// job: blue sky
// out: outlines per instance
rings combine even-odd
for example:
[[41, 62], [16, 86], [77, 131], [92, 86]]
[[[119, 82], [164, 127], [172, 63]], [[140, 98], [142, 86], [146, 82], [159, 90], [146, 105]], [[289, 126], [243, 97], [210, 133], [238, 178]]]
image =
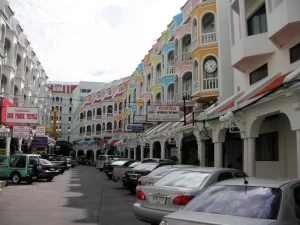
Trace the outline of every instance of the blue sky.
[[76, 0], [10, 0], [10, 5], [26, 34], [51, 81], [61, 81], [76, 82], [81, 80], [90, 81], [108, 82], [123, 77], [131, 75], [140, 62], [151, 47], [154, 42], [154, 37], [158, 38], [162, 32], [172, 20], [172, 17], [180, 12], [180, 7], [187, 1], [183, 0], [86, 0], [82, 1]]

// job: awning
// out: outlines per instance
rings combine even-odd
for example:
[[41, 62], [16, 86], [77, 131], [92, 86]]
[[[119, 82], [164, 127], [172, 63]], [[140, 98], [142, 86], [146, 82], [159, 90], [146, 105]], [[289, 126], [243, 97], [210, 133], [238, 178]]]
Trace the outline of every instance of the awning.
[[100, 146], [101, 147], [105, 146], [106, 145], [106, 141], [101, 141]]
[[5, 98], [2, 98], [2, 104], [1, 123], [5, 124], [6, 125], [11, 127], [16, 126], [25, 126], [28, 124], [18, 123], [14, 123], [6, 122], [6, 108], [9, 107], [15, 107], [17, 106]]
[[111, 146], [113, 146], [120, 140], [114, 140], [108, 144]]

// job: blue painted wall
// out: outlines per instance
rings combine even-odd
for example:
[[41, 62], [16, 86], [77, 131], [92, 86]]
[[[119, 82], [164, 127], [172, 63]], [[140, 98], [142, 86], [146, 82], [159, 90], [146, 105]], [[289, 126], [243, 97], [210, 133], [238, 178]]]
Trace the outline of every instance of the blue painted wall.
[[132, 89], [136, 89], [137, 85], [137, 83], [132, 83], [130, 87]]
[[143, 62], [142, 64], [141, 62], [138, 66], [138, 74], [139, 76], [142, 72], [144, 68]]
[[132, 112], [136, 111], [137, 108], [136, 105], [131, 105], [131, 109], [130, 107], [131, 111]]
[[182, 24], [183, 20], [183, 13], [180, 13], [175, 16], [173, 18], [176, 23], [176, 27], [180, 26]]
[[167, 102], [167, 93], [168, 93], [167, 91], [168, 85], [175, 82], [175, 75], [167, 75], [169, 76], [165, 76], [163, 77], [161, 82], [163, 87], [164, 87], [164, 98], [163, 100], [165, 105]]

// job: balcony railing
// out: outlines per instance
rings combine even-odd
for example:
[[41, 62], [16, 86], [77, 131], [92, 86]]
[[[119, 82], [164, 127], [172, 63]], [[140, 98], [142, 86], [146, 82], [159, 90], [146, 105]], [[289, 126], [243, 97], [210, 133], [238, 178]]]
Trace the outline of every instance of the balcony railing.
[[90, 121], [92, 120], [92, 117], [87, 117], [87, 120]]
[[96, 131], [96, 136], [101, 136], [102, 131]]
[[184, 62], [188, 62], [192, 60], [192, 57], [190, 52], [185, 52], [187, 53], [182, 53], [182, 60], [183, 64]]
[[96, 119], [101, 119], [102, 117], [102, 115], [96, 115]]
[[209, 78], [203, 79], [203, 90], [211, 90], [218, 89], [218, 77], [214, 77], [216, 78]]
[[86, 136], [89, 136], [87, 137], [92, 136], [92, 132], [86, 132]]
[[199, 82], [197, 81], [196, 80], [193, 84], [193, 93], [195, 93], [199, 91]]
[[167, 74], [174, 74], [175, 72], [175, 67], [173, 66], [169, 66], [167, 69]]
[[109, 113], [107, 113], [107, 117], [113, 117], [113, 113], [111, 112]]
[[182, 91], [182, 96], [192, 96], [192, 90], [184, 90], [186, 91]]
[[123, 112], [123, 110], [119, 110], [119, 114], [122, 114]]
[[217, 36], [216, 32], [211, 32], [213, 33], [209, 33], [203, 34], [201, 36], [201, 44], [212, 44], [217, 42]]
[[[160, 84], [161, 80], [161, 74], [157, 74], [160, 75], [156, 77], [156, 83], [153, 85], [157, 84]], [[154, 83], [154, 82], [153, 81], [153, 83]]]
[[174, 105], [175, 102], [174, 99], [170, 99], [172, 100], [167, 100], [167, 105]]
[[83, 122], [84, 120], [85, 119], [80, 119], [80, 122]]
[[113, 130], [103, 130], [102, 133], [102, 135], [112, 135], [113, 134]]
[[180, 94], [176, 93], [178, 94], [175, 93], [174, 98], [174, 102], [177, 103], [180, 101]]
[[191, 44], [191, 48], [192, 50], [196, 48], [197, 46], [197, 37], [193, 39]]
[[80, 132], [79, 137], [82, 137], [83, 135], [83, 133], [81, 133]]

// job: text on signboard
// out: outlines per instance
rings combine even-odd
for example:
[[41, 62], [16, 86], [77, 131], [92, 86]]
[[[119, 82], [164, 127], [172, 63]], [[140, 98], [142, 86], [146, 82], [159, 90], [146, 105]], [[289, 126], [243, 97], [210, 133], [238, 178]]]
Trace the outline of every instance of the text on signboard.
[[7, 118], [10, 119], [15, 119], [13, 118], [20, 119], [25, 119], [32, 120], [36, 120], [38, 119], [38, 115], [36, 114], [31, 114], [15, 113], [16, 114], [12, 113], [7, 113]]

